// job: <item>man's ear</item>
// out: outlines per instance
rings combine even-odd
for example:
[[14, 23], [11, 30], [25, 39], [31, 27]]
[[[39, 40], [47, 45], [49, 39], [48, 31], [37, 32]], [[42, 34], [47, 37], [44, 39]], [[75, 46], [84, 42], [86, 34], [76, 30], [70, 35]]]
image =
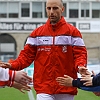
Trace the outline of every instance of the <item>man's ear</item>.
[[64, 12], [65, 8], [63, 5], [62, 10], [62, 14]]

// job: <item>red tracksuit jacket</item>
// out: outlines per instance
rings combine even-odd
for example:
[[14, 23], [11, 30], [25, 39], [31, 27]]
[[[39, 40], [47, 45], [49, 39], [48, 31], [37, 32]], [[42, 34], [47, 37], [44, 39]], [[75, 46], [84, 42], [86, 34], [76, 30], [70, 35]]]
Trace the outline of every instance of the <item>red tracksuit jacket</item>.
[[66, 93], [75, 95], [76, 93], [77, 95], [77, 88], [73, 87], [69, 87], [61, 86], [57, 83], [55, 79], [60, 76], [62, 76], [65, 74], [66, 74], [74, 78], [78, 78], [77, 77], [78, 66], [86, 66], [87, 62], [87, 53], [86, 48], [81, 35], [79, 31], [73, 26], [69, 24], [65, 21], [64, 17], [62, 17], [60, 21], [54, 25], [51, 25], [49, 20], [47, 20], [46, 24], [34, 30], [30, 35], [27, 40], [24, 50], [21, 51], [19, 56], [18, 57], [11, 65], [12, 65], [12, 69], [16, 70], [20, 70], [28, 66], [34, 61], [34, 75], [33, 79], [34, 87], [37, 93], [59, 94]]

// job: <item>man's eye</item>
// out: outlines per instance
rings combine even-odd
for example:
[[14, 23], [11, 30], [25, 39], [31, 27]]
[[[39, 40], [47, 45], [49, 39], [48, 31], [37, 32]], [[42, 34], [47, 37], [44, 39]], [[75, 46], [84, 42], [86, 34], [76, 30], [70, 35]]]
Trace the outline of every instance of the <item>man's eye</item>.
[[57, 7], [53, 7], [53, 10], [57, 10], [59, 8]]
[[47, 10], [52, 10], [50, 9], [56, 10], [60, 8], [57, 7], [47, 7]]
[[51, 7], [47, 7], [48, 10], [51, 10]]

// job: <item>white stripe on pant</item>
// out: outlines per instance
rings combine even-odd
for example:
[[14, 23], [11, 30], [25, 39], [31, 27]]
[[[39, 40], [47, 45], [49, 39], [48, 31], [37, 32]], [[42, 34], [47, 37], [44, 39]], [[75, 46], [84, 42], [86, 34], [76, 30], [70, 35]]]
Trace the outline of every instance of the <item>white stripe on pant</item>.
[[39, 93], [41, 94], [37, 94], [37, 100], [74, 100], [74, 95], [66, 94], [57, 94], [51, 95], [43, 93]]

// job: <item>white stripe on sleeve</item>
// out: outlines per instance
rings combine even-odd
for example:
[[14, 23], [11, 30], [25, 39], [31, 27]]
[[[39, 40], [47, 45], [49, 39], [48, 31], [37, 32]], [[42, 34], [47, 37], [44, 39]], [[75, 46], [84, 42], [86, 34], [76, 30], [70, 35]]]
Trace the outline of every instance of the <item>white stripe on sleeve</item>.
[[0, 66], [0, 81], [8, 81], [9, 79], [9, 69], [1, 68]]

